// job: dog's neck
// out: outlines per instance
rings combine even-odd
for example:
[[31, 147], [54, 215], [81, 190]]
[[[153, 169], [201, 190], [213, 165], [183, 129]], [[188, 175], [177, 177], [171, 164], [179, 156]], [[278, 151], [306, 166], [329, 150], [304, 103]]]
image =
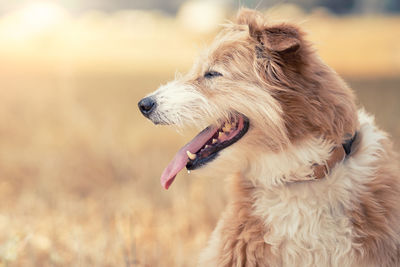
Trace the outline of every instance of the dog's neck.
[[258, 156], [252, 163], [244, 174], [251, 179], [255, 185], [272, 186], [276, 186], [294, 182], [301, 182], [319, 179], [323, 179], [336, 165], [341, 163], [344, 159], [351, 151], [351, 147], [356, 135], [342, 144], [336, 145], [321, 138], [311, 138], [296, 144], [291, 145], [283, 151], [276, 153], [271, 153]]

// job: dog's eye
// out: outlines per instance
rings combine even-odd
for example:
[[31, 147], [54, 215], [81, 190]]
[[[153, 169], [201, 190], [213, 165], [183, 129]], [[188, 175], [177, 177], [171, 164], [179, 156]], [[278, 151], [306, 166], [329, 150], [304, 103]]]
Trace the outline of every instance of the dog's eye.
[[219, 76], [222, 76], [222, 74], [218, 72], [214, 71], [207, 71], [206, 73], [205, 71], [204, 78], [209, 79]]

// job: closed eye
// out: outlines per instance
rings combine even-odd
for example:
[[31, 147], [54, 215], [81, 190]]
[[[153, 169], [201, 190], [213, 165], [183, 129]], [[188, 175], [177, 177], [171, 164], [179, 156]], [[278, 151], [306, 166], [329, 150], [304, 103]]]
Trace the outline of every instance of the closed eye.
[[216, 71], [207, 71], [206, 73], [205, 71], [204, 78], [209, 79], [220, 76], [224, 76], [222, 74]]

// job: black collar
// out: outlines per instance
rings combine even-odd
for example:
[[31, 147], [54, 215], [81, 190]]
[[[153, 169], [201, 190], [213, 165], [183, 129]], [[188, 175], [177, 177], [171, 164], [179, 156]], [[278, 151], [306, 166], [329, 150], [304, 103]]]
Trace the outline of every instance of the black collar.
[[355, 140], [357, 136], [357, 132], [355, 132], [355, 133], [351, 139], [346, 140], [346, 142], [342, 144], [344, 150], [346, 154], [347, 157], [351, 152], [352, 148], [352, 145]]

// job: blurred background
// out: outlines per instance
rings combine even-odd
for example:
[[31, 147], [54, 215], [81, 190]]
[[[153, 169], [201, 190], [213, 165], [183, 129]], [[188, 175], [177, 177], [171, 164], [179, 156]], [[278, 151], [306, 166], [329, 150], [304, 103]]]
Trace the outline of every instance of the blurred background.
[[378, 125], [393, 135], [396, 149], [400, 148], [400, 16], [400, 0], [300, 0], [296, 1], [242, 0], [209, 1], [157, 0], [138, 1], [118, 0], [56, 0], [52, 1], [0, 0], [0, 266], [193, 266], [200, 249], [204, 246], [226, 202], [222, 176], [212, 179], [181, 173], [168, 192], [162, 189], [159, 183], [160, 173], [177, 150], [193, 136], [194, 132], [179, 134], [167, 127], [156, 127], [138, 113], [137, 104], [139, 99], [174, 77], [176, 71], [186, 72], [198, 52], [210, 42], [222, 23], [233, 19], [239, 5], [260, 9], [271, 21], [284, 20], [301, 24], [324, 60], [341, 74], [357, 93], [359, 105], [376, 115]]

